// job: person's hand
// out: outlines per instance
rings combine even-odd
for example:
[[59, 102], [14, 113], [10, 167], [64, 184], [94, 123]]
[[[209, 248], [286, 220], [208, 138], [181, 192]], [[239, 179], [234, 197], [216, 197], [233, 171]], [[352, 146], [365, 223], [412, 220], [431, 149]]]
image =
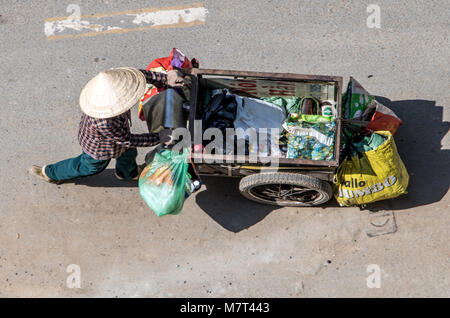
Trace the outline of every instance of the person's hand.
[[184, 84], [184, 75], [180, 72], [176, 70], [171, 70], [167, 72], [167, 85], [170, 87], [182, 87]]
[[187, 69], [185, 69], [186, 72], [191, 75], [196, 76], [198, 72], [199, 69], [194, 67], [193, 68]]
[[175, 138], [171, 135], [168, 135], [163, 143], [166, 145], [169, 145], [173, 143], [174, 139]]
[[159, 132], [160, 143], [167, 145], [171, 144], [174, 140], [173, 136], [172, 135], [172, 129], [165, 129]]

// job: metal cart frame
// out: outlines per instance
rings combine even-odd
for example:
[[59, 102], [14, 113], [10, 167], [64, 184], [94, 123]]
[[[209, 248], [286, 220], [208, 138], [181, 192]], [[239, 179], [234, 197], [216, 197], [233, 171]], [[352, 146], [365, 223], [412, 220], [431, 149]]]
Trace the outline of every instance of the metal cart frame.
[[[239, 177], [244, 177], [241, 181], [240, 190], [243, 195], [252, 200], [264, 203], [285, 206], [309, 206], [322, 204], [332, 198], [332, 190], [330, 184], [339, 165], [339, 156], [342, 143], [342, 107], [341, 102], [343, 78], [339, 76], [307, 75], [301, 74], [256, 72], [228, 70], [206, 69], [199, 69], [192, 78], [191, 102], [189, 117], [189, 129], [193, 139], [194, 133], [194, 121], [200, 119], [205, 105], [202, 100], [202, 78], [214, 76], [238, 79], [261, 79], [266, 80], [330, 84], [334, 86], [337, 115], [336, 120], [336, 127], [334, 159], [330, 161], [322, 160], [313, 160], [282, 158], [278, 158], [279, 167], [274, 171], [273, 167], [268, 167], [266, 163], [258, 159], [257, 163], [250, 162], [249, 156], [235, 156], [191, 153], [190, 158], [195, 164], [195, 170], [199, 175]], [[271, 187], [275, 197], [265, 201], [264, 196], [255, 195], [257, 187], [261, 188], [259, 193], [263, 193]], [[277, 184], [279, 191], [279, 195], [285, 194], [284, 199], [276, 198]], [[286, 199], [289, 193], [295, 193], [301, 196]], [[215, 159], [220, 163], [209, 163]]]

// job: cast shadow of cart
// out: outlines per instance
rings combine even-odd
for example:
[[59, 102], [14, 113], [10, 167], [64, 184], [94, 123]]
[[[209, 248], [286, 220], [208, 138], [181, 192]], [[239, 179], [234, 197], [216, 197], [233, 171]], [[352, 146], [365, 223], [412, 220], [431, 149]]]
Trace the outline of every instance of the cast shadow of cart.
[[385, 210], [400, 210], [423, 206], [438, 202], [445, 196], [449, 189], [450, 183], [450, 149], [441, 149], [441, 142], [448, 132], [450, 127], [450, 123], [443, 120], [443, 113], [444, 107], [436, 105], [435, 101], [423, 100], [409, 100], [391, 101], [384, 97], [376, 96], [377, 100], [394, 111], [404, 122], [395, 136], [395, 141], [400, 155], [410, 175], [408, 193], [392, 200], [382, 201], [368, 205], [367, 209], [374, 211]]
[[196, 195], [196, 204], [215, 221], [223, 227], [228, 230], [236, 233], [248, 228], [261, 221], [272, 211], [279, 208], [277, 206], [265, 205], [254, 202], [247, 199], [242, 196], [239, 191], [239, 183], [240, 179], [227, 177], [201, 177], [206, 189]]

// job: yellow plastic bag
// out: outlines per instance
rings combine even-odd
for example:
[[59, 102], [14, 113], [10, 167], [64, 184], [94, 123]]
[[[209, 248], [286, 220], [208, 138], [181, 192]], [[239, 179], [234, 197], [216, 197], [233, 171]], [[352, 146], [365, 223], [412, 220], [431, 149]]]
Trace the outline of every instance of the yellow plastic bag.
[[338, 169], [335, 182], [335, 198], [341, 206], [345, 206], [360, 205], [381, 200], [391, 199], [405, 193], [409, 182], [409, 175], [398, 153], [392, 134], [387, 131], [377, 131], [375, 133], [386, 138], [384, 142], [374, 150], [363, 152], [345, 159]]

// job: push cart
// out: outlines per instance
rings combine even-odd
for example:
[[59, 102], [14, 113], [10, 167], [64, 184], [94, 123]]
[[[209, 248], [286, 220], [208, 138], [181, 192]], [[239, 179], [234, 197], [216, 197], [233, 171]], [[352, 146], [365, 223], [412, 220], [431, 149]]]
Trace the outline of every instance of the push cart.
[[267, 158], [260, 158], [255, 162], [248, 156], [213, 154], [206, 154], [192, 151], [190, 157], [195, 167], [197, 174], [201, 176], [217, 176], [241, 178], [239, 185], [239, 190], [244, 197], [260, 203], [281, 206], [316, 206], [324, 203], [332, 198], [333, 193], [331, 184], [339, 164], [339, 157], [342, 141], [341, 99], [343, 78], [338, 76], [305, 75], [286, 73], [275, 73], [206, 69], [199, 69], [192, 78], [191, 101], [190, 105], [188, 125], [193, 143], [195, 132], [195, 120], [200, 120], [205, 109], [204, 92], [209, 89], [216, 88], [225, 88], [234, 93], [257, 98], [263, 96], [293, 96], [311, 95], [323, 99], [334, 100], [336, 106], [334, 146], [334, 156], [332, 160], [317, 160], [278, 158], [278, 166], [274, 167], [267, 163]]

